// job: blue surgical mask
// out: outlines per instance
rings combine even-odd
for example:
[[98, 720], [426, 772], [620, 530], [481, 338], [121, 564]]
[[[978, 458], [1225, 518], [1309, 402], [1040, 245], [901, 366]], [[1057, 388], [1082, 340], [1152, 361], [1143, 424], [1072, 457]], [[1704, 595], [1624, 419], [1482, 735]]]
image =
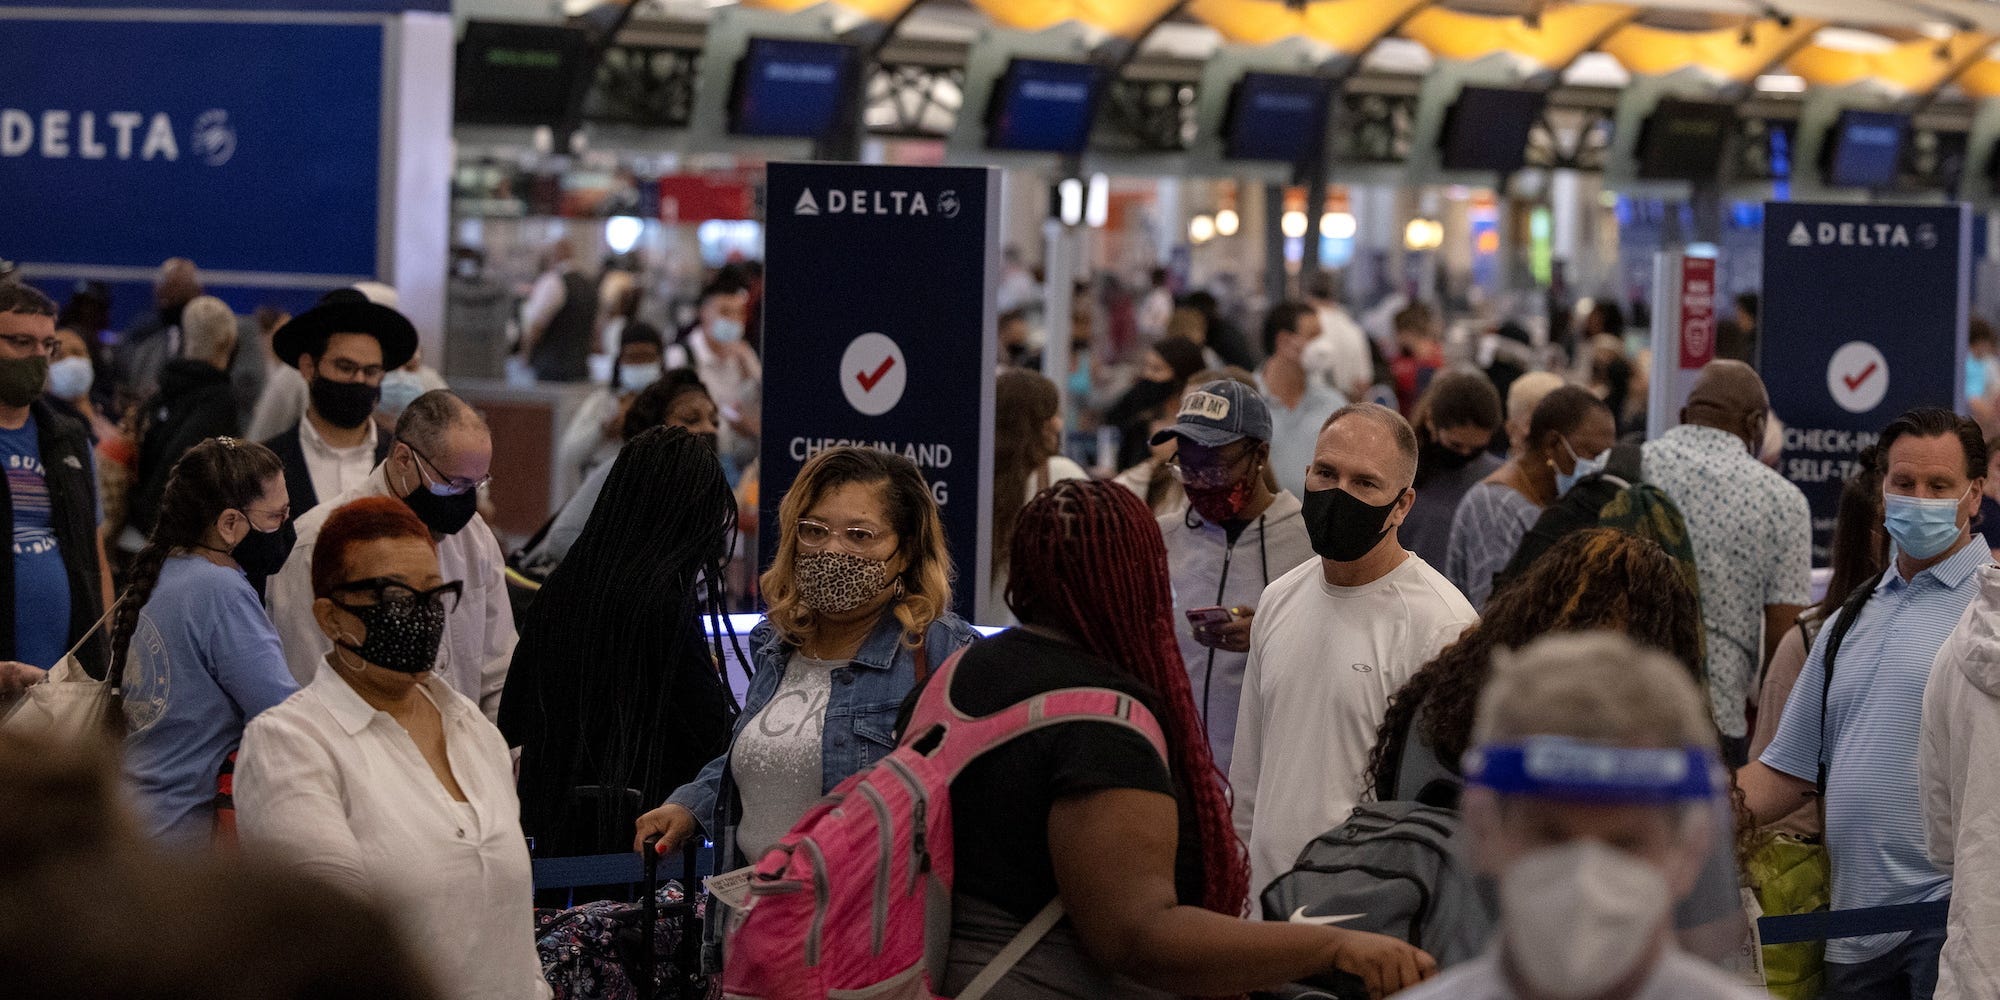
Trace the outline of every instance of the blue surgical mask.
[[67, 401], [77, 400], [89, 393], [94, 381], [94, 370], [89, 359], [81, 356], [71, 356], [53, 362], [49, 367], [46, 390], [50, 396]]
[[711, 341], [720, 344], [735, 343], [743, 338], [744, 328], [741, 322], [732, 318], [717, 315], [706, 323], [704, 329], [707, 336]]
[[1958, 520], [1958, 509], [1965, 497], [1929, 499], [1884, 492], [1885, 528], [1899, 551], [1919, 560], [1932, 558], [1944, 552], [1962, 536], [1963, 529]]
[[401, 369], [397, 369], [385, 373], [380, 384], [380, 395], [377, 406], [380, 411], [392, 417], [399, 417], [410, 403], [426, 391], [418, 374]]
[[1573, 460], [1573, 470], [1567, 474], [1557, 471], [1555, 477], [1558, 497], [1565, 496], [1580, 480], [1604, 471], [1607, 463], [1608, 450], [1596, 457], [1587, 459], [1579, 456], [1566, 439], [1560, 439]]
[[620, 390], [624, 392], [636, 392], [645, 388], [658, 380], [662, 374], [662, 367], [660, 363], [620, 365], [618, 377]]

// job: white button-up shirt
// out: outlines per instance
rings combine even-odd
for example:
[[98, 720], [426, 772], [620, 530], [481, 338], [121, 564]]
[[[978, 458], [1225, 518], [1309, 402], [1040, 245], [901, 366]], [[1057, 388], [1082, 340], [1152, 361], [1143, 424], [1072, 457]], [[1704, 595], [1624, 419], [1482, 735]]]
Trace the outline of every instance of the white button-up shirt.
[[454, 802], [410, 736], [392, 717], [367, 703], [324, 661], [310, 685], [252, 721], [245, 732], [233, 781], [239, 831], [246, 847], [379, 901], [397, 922], [406, 944], [429, 967], [443, 996], [464, 1000], [536, 1000], [550, 996], [534, 945], [532, 876], [506, 742], [471, 702], [430, 676], [419, 688], [441, 712], [448, 766], [468, 801]]
[[302, 417], [299, 422], [301, 449], [315, 496], [322, 499], [339, 496], [360, 487], [374, 467], [378, 431], [373, 419], [365, 423], [365, 439], [358, 445], [342, 448], [332, 446], [320, 435], [310, 418]]
[[1746, 703], [1763, 659], [1764, 608], [1774, 605], [1805, 605], [1811, 602], [1812, 520], [1807, 501], [1798, 488], [1750, 455], [1741, 438], [1724, 430], [1684, 424], [1643, 446], [1643, 479], [1663, 490], [1681, 511], [1696, 560], [1706, 641], [1709, 695], [1716, 723], [1723, 735], [1740, 739], [1748, 733]]
[[[435, 672], [457, 692], [475, 701], [489, 719], [497, 719], [499, 700], [517, 637], [504, 577], [504, 558], [497, 540], [481, 516], [475, 515], [460, 532], [438, 540], [437, 554], [443, 579], [463, 581], [463, 593], [456, 610], [449, 614]], [[296, 524], [297, 542], [281, 571], [267, 582], [267, 604], [294, 678], [302, 685], [312, 682], [332, 644], [321, 632], [314, 616], [310, 564], [318, 535], [327, 517], [339, 506], [364, 496], [396, 496], [386, 483], [386, 464], [376, 467], [360, 485], [300, 516]]]

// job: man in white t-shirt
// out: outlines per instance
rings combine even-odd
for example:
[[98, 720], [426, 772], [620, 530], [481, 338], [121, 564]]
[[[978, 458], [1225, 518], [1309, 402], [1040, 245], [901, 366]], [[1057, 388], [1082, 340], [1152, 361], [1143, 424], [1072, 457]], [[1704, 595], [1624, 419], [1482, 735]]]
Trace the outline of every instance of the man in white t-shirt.
[[1230, 776], [1236, 829], [1250, 850], [1252, 897], [1288, 869], [1306, 843], [1344, 821], [1362, 793], [1365, 765], [1390, 698], [1403, 683], [1478, 617], [1468, 602], [1438, 571], [1402, 547], [1396, 531], [1413, 507], [1418, 444], [1413, 429], [1395, 410], [1366, 402], [1341, 408], [1324, 424], [1306, 479], [1303, 512], [1313, 550], [1321, 557], [1280, 576], [1263, 594], [1255, 618], [1239, 707]]
[[1332, 274], [1320, 270], [1309, 279], [1306, 292], [1308, 301], [1319, 317], [1321, 333], [1304, 348], [1304, 364], [1310, 373], [1349, 399], [1364, 399], [1374, 378], [1373, 361], [1366, 334], [1339, 302], [1337, 282]]

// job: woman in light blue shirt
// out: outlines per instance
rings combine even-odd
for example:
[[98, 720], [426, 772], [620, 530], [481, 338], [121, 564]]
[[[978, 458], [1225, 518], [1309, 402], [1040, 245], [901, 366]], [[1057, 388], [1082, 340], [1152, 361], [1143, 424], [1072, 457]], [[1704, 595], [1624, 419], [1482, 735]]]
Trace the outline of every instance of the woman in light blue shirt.
[[213, 833], [219, 774], [239, 745], [246, 722], [296, 691], [274, 630], [244, 572], [271, 575], [284, 563], [288, 545], [280, 533], [289, 513], [281, 462], [263, 445], [214, 437], [189, 450], [172, 469], [153, 534], [136, 558], [114, 619], [111, 677], [122, 689], [125, 722], [124, 775], [139, 800], [146, 833], [168, 847], [206, 847]]

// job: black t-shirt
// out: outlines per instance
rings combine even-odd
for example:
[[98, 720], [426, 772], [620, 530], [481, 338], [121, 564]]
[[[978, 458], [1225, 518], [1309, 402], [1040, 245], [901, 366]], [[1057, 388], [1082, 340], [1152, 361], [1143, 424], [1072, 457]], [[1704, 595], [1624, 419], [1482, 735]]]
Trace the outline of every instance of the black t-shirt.
[[[1025, 922], [1030, 919], [1058, 893], [1046, 829], [1050, 810], [1056, 799], [1115, 788], [1134, 788], [1176, 796], [1180, 831], [1175, 878], [1182, 903], [1199, 904], [1202, 893], [1198, 831], [1187, 796], [1179, 795], [1167, 765], [1144, 737], [1120, 725], [1082, 720], [1029, 733], [973, 762], [951, 787], [957, 891], [997, 905]], [[1074, 687], [1100, 687], [1130, 695], [1158, 715], [1155, 693], [1127, 673], [1080, 647], [1016, 628], [969, 647], [956, 667], [951, 694], [958, 710], [975, 717], [989, 715], [1045, 692]], [[905, 706], [899, 731], [905, 726], [917, 696], [914, 692]]]

